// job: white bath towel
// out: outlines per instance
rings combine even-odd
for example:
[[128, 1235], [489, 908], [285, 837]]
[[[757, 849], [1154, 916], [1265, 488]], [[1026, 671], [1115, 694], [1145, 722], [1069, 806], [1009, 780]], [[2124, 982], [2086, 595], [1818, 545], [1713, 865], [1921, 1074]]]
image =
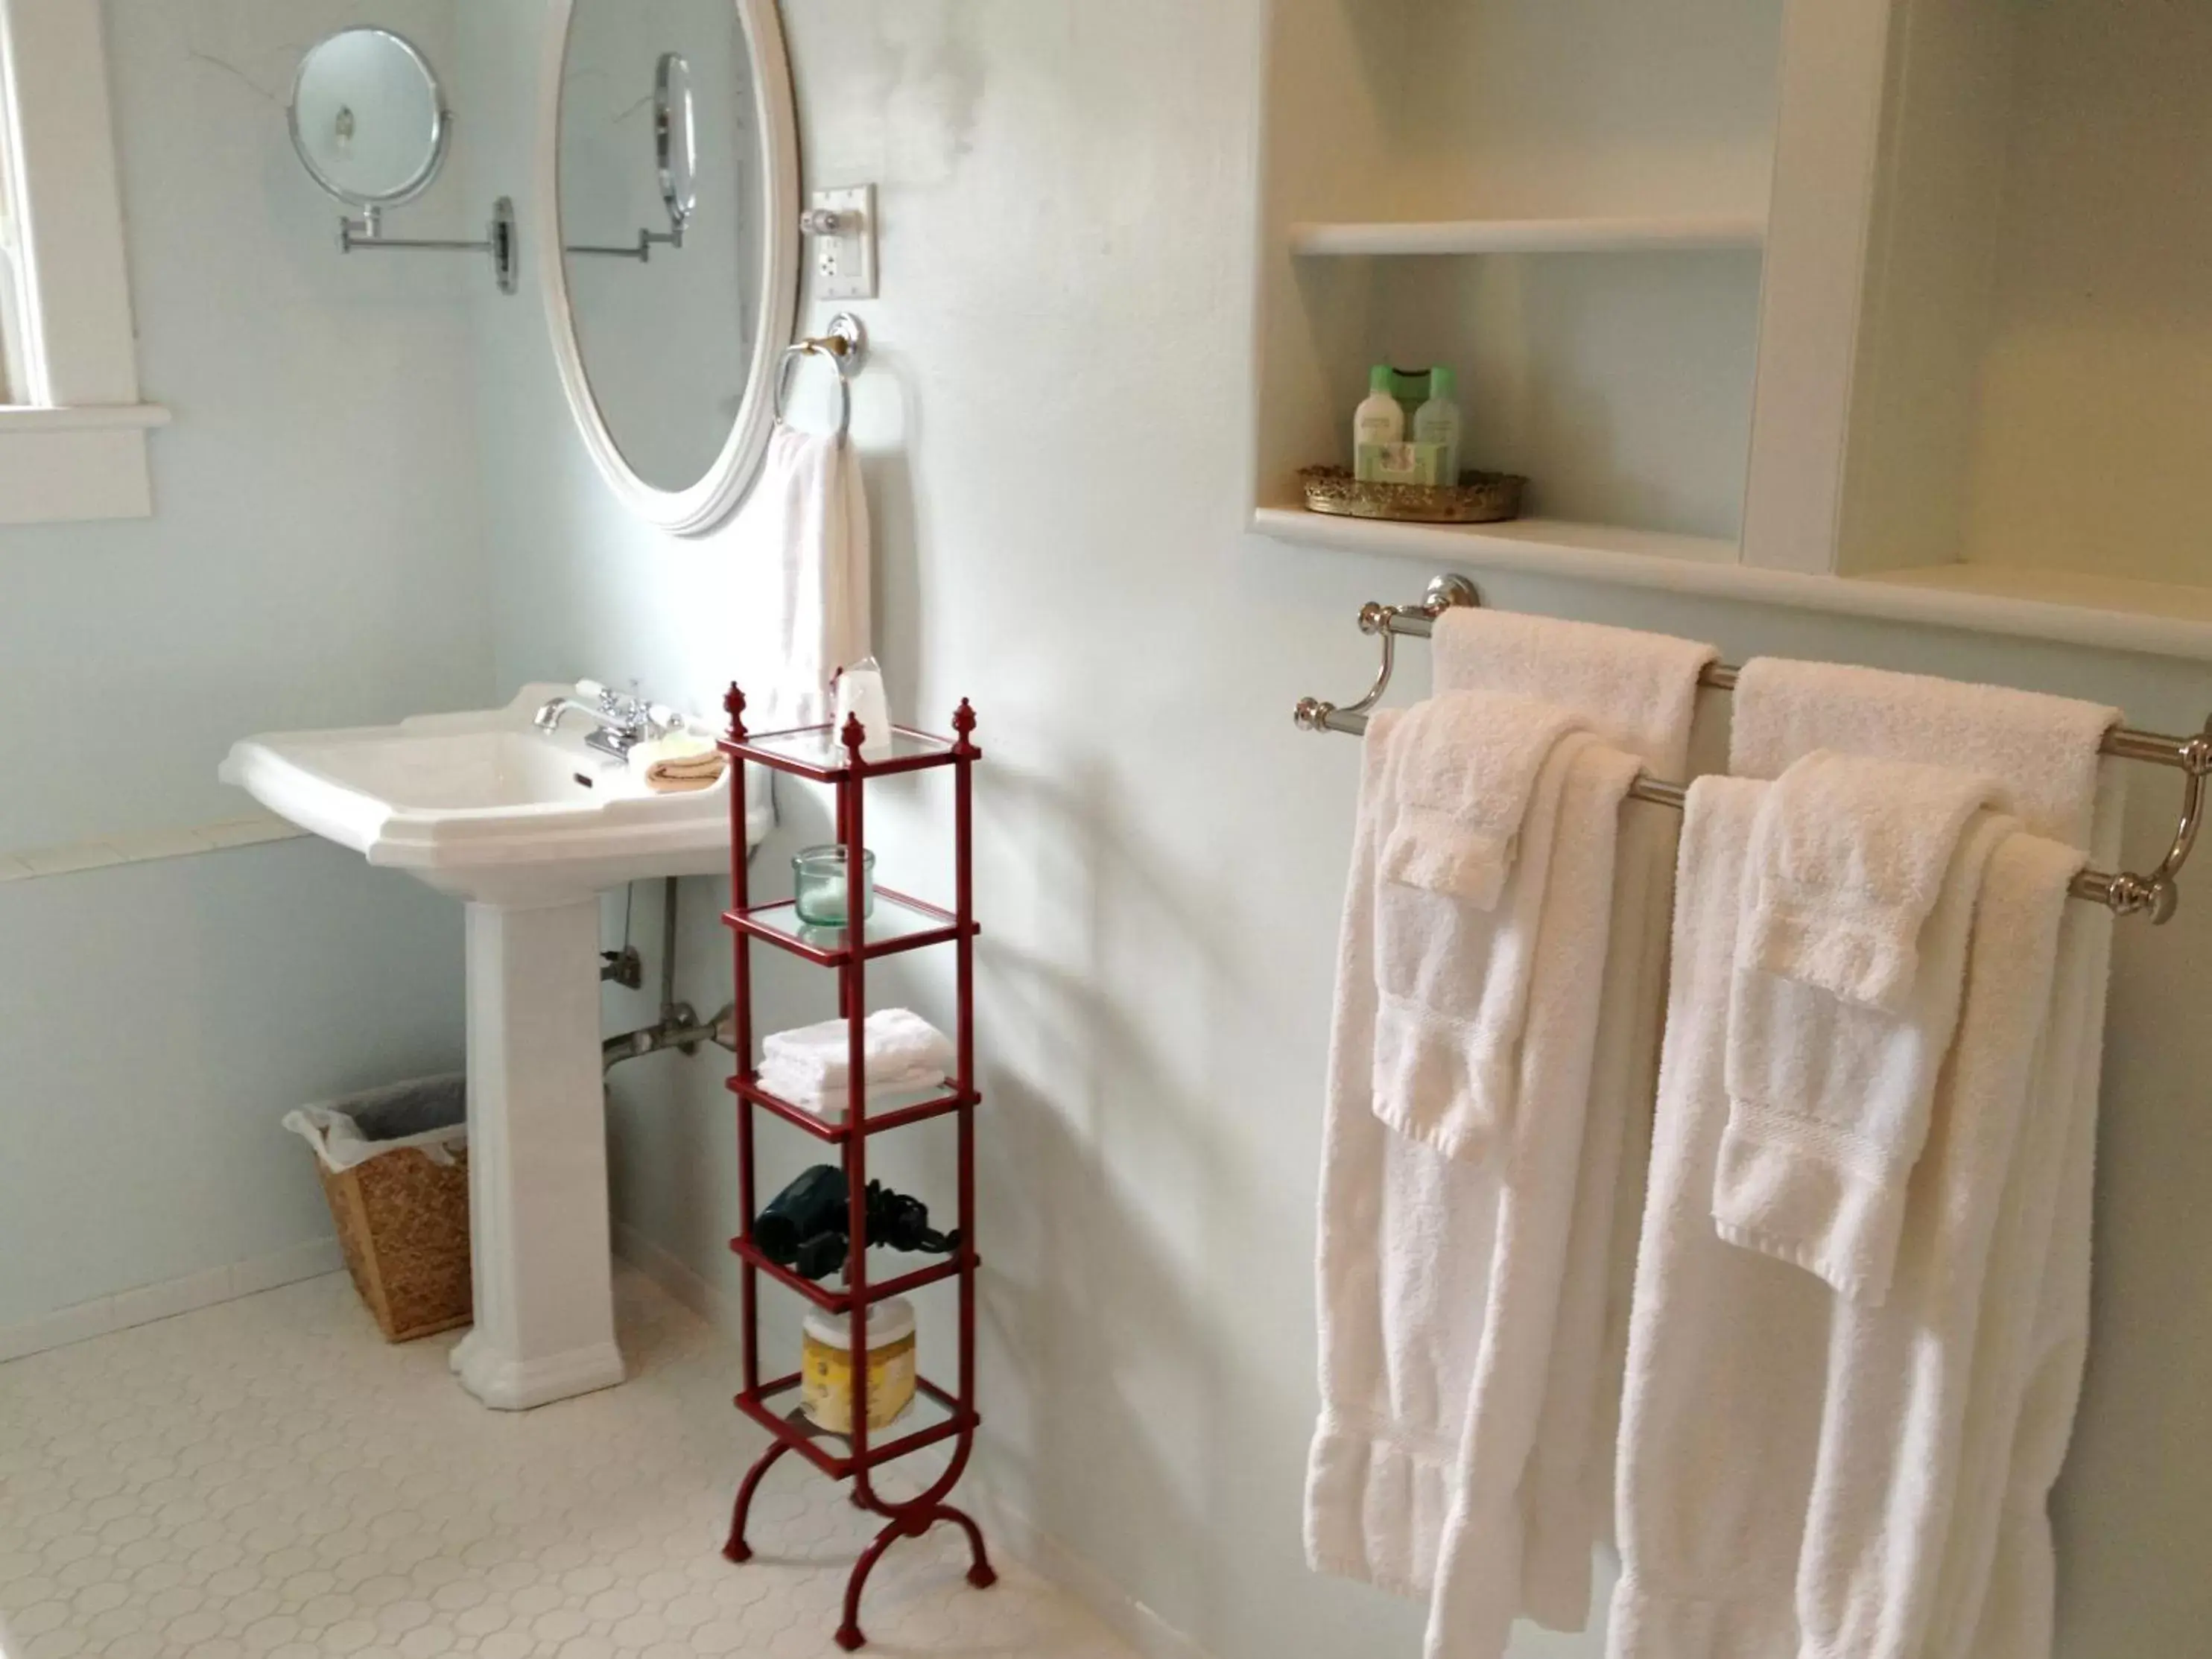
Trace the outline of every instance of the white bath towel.
[[1519, 1060], [1518, 1095], [1499, 1199], [1480, 1348], [1440, 1552], [1425, 1648], [1430, 1659], [1501, 1659], [1522, 1605], [1527, 1525], [1522, 1505], [1522, 1480], [1541, 1426], [1575, 1218], [1600, 1018], [1598, 997], [1609, 948], [1619, 820], [1627, 790], [1642, 768], [1637, 758], [1584, 735], [1560, 745], [1574, 757], [1563, 794]]
[[1692, 787], [1684, 837], [1670, 1005], [1652, 1176], [1638, 1272], [1620, 1474], [1624, 1574], [1615, 1595], [1607, 1651], [1615, 1659], [1904, 1659], [1921, 1654], [1953, 1516], [1981, 1305], [2012, 1288], [1991, 1247], [2027, 1109], [2069, 883], [2080, 853], [1983, 820], [1973, 840], [1993, 838], [1971, 944], [1964, 1011], [1918, 1176], [1891, 1295], [1878, 1310], [1837, 1297], [1810, 1275], [1719, 1240], [1709, 1223], [1712, 1174], [1728, 1116], [1723, 1057], [1738, 928], [1762, 783], [1708, 778]]
[[[1992, 1320], [2006, 1332], [1977, 1365], [1961, 1492], [1936, 1616], [1945, 1639], [1930, 1652], [1984, 1659], [2044, 1659], [2051, 1652], [2054, 1565], [2047, 1503], [2068, 1446], [2087, 1348], [2091, 1207], [2098, 1085], [2113, 918], [2100, 908], [2078, 903], [2067, 907], [2032, 1125], [1996, 1247], [2014, 1293], [1992, 1302]], [[1996, 780], [2008, 806], [2035, 833], [2087, 851], [2100, 868], [2118, 862], [2124, 793], [2118, 763], [2100, 757], [2102, 737], [2120, 718], [2112, 708], [1990, 687], [1826, 665], [1759, 661], [1747, 665], [1740, 688], [1734, 746], [1735, 769], [1768, 776], [1815, 746], [1973, 768]], [[2041, 1262], [2039, 1295], [2025, 1288], [2037, 1280], [2027, 1261]]]
[[[1602, 964], [1612, 890], [1610, 867], [1620, 801], [1637, 769], [1634, 760], [1581, 733], [1565, 741], [1545, 772], [1563, 769], [1519, 1062], [1512, 1134], [1496, 1166], [1448, 1157], [1386, 1126], [1373, 1106], [1378, 879], [1381, 820], [1391, 802], [1395, 714], [1383, 714], [1368, 732], [1358, 828], [1340, 952], [1321, 1212], [1320, 1287], [1323, 1409], [1309, 1467], [1307, 1547], [1314, 1565], [1416, 1596], [1430, 1593], [1446, 1532], [1475, 1547], [1498, 1542], [1512, 1549], [1498, 1614], [1479, 1607], [1476, 1619], [1503, 1634], [1518, 1596], [1516, 1478], [1542, 1405], [1541, 1382], [1567, 1231], [1597, 1010], [1587, 990]], [[1507, 898], [1537, 857], [1538, 815], [1533, 806]], [[1471, 1445], [1485, 1449], [1473, 1479], [1465, 1463]]]
[[749, 676], [747, 726], [757, 732], [828, 722], [834, 704], [830, 684], [837, 670], [869, 654], [871, 627], [871, 529], [858, 455], [848, 441], [834, 434], [816, 434], [779, 425], [772, 431], [759, 482], [740, 521], [738, 556], [747, 566], [746, 602], [737, 621], [744, 639], [740, 654]]
[[[1521, 1486], [1525, 1527], [1522, 1612], [1553, 1630], [1580, 1630], [1589, 1616], [1594, 1543], [1612, 1535], [1614, 1449], [1652, 1098], [1657, 1074], [1678, 812], [1632, 802], [1623, 814], [1618, 842], [1613, 919], [1573, 1221], [1540, 1425]], [[1608, 743], [1638, 757], [1653, 776], [1676, 781], [1686, 777], [1698, 676], [1719, 655], [1714, 646], [1655, 634], [1512, 613], [1455, 608], [1437, 622], [1432, 647], [1437, 690], [1506, 690], [1574, 709]]]
[[[1996, 823], [2016, 828], [2017, 821], [1980, 811], [1962, 836], [1950, 823], [1948, 795], [1926, 832], [1949, 839], [1925, 924], [1903, 942], [1921, 962], [1902, 1008], [1892, 1013], [1768, 970], [1754, 943], [1773, 872], [1777, 819], [1791, 817], [1810, 803], [1784, 793], [1799, 763], [1766, 793], [1754, 826], [1729, 1012], [1725, 1075], [1730, 1103], [1714, 1183], [1713, 1219], [1723, 1239], [1806, 1268], [1842, 1294], [1875, 1307], [1887, 1297], [1906, 1206], [1908, 1182], [1925, 1143], [1938, 1075], [1949, 1052], [1962, 999], [1969, 933]], [[1929, 769], [1860, 758], [1850, 768], [1863, 793], [1881, 791], [1893, 775], [1908, 799]], [[1849, 814], [1854, 803], [1830, 797], [1817, 810]]]
[[[2055, 1560], [2047, 1504], [2069, 1443], [2088, 1344], [2091, 1220], [2106, 1000], [2115, 918], [2101, 906], [2069, 903], [2061, 923], [2057, 975], [2015, 1182], [2008, 1182], [1995, 1249], [2010, 1267], [2019, 1293], [1990, 1301], [1978, 1343], [1960, 1471], [1959, 1506], [1942, 1561], [1933, 1632], [1925, 1650], [1936, 1659], [2045, 1659], [2052, 1651]], [[2089, 856], [2098, 867], [2114, 868], [2120, 859], [2124, 788], [2119, 764], [2107, 760], [2100, 774]]]
[[1479, 911], [1493, 911], [1498, 903], [1540, 774], [1562, 738], [1584, 724], [1571, 710], [1496, 692], [1440, 695], [1407, 711], [1396, 738], [1395, 812], [1382, 849], [1382, 880], [1453, 897]]
[[1997, 795], [1989, 779], [1955, 769], [1817, 750], [1784, 769], [1762, 806], [1752, 849], [1756, 893], [1740, 939], [1740, 963], [1822, 988], [1838, 999], [1894, 1014], [1905, 1012], [1915, 986], [1920, 932], [1935, 905], [1966, 821]]
[[[862, 1030], [866, 1082], [875, 1085], [919, 1069], [931, 1069], [939, 1077], [955, 1063], [955, 1051], [951, 1039], [916, 1013], [902, 1008], [888, 1008], [867, 1014]], [[783, 1080], [808, 1093], [850, 1087], [849, 1023], [842, 1018], [769, 1035], [763, 1040], [763, 1073], [773, 1068]]]
[[[1425, 708], [1410, 710], [1395, 727], [1389, 757], [1391, 812], [1381, 829], [1381, 863], [1373, 895], [1378, 1005], [1374, 1036], [1373, 1111], [1393, 1128], [1449, 1158], [1489, 1158], [1514, 1121], [1519, 1090], [1519, 1060], [1564, 791], [1577, 757], [1595, 739], [1567, 731], [1571, 722], [1545, 706], [1480, 693], [1452, 698], [1453, 711], [1473, 732], [1495, 737], [1494, 750], [1476, 741], [1457, 750], [1457, 760], [1519, 787], [1525, 815], [1494, 811], [1490, 832], [1522, 842], [1510, 874], [1488, 903], [1395, 880], [1389, 869], [1391, 851], [1407, 838], [1408, 770], [1450, 762], [1440, 756]], [[1510, 715], [1517, 711], [1547, 738], [1541, 750], [1510, 729]]]

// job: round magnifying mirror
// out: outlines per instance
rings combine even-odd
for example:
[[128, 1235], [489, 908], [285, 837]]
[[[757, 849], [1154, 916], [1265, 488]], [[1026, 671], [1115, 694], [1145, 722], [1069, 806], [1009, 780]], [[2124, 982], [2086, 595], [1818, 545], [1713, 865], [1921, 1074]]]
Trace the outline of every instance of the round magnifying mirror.
[[660, 58], [656, 76], [655, 132], [660, 190], [673, 232], [680, 238], [696, 209], [696, 129], [689, 64], [682, 53], [670, 51]]
[[308, 173], [331, 196], [356, 209], [374, 210], [404, 203], [420, 194], [434, 180], [446, 153], [452, 124], [437, 77], [426, 57], [410, 40], [389, 29], [365, 27], [341, 30], [311, 47], [300, 64], [289, 109], [291, 137]]

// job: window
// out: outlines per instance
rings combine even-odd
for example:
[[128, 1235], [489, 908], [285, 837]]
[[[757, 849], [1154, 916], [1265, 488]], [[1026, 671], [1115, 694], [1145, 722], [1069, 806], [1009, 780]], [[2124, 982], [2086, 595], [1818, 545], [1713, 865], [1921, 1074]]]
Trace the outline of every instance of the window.
[[140, 401], [100, 0], [0, 0], [0, 525], [150, 515], [145, 432], [167, 420], [166, 411]]

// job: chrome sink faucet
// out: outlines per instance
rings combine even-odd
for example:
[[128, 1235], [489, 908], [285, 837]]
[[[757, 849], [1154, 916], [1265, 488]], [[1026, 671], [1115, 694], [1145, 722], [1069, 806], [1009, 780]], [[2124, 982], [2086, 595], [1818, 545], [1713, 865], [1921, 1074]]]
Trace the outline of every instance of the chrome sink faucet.
[[555, 735], [570, 712], [582, 713], [595, 721], [594, 728], [585, 735], [585, 744], [613, 758], [625, 761], [638, 744], [684, 729], [684, 718], [670, 708], [587, 680], [578, 683], [575, 696], [566, 695], [548, 701], [533, 719], [537, 729], [548, 737]]

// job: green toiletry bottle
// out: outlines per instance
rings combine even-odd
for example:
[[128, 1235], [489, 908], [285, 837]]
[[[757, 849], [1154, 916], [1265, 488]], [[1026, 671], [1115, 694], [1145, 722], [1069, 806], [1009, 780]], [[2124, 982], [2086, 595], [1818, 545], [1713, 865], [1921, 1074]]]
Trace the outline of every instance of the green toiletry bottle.
[[1455, 374], [1452, 368], [1439, 367], [1431, 371], [1429, 398], [1414, 413], [1412, 441], [1423, 450], [1424, 462], [1433, 466], [1432, 483], [1455, 486], [1461, 478], [1462, 413], [1455, 400]]

